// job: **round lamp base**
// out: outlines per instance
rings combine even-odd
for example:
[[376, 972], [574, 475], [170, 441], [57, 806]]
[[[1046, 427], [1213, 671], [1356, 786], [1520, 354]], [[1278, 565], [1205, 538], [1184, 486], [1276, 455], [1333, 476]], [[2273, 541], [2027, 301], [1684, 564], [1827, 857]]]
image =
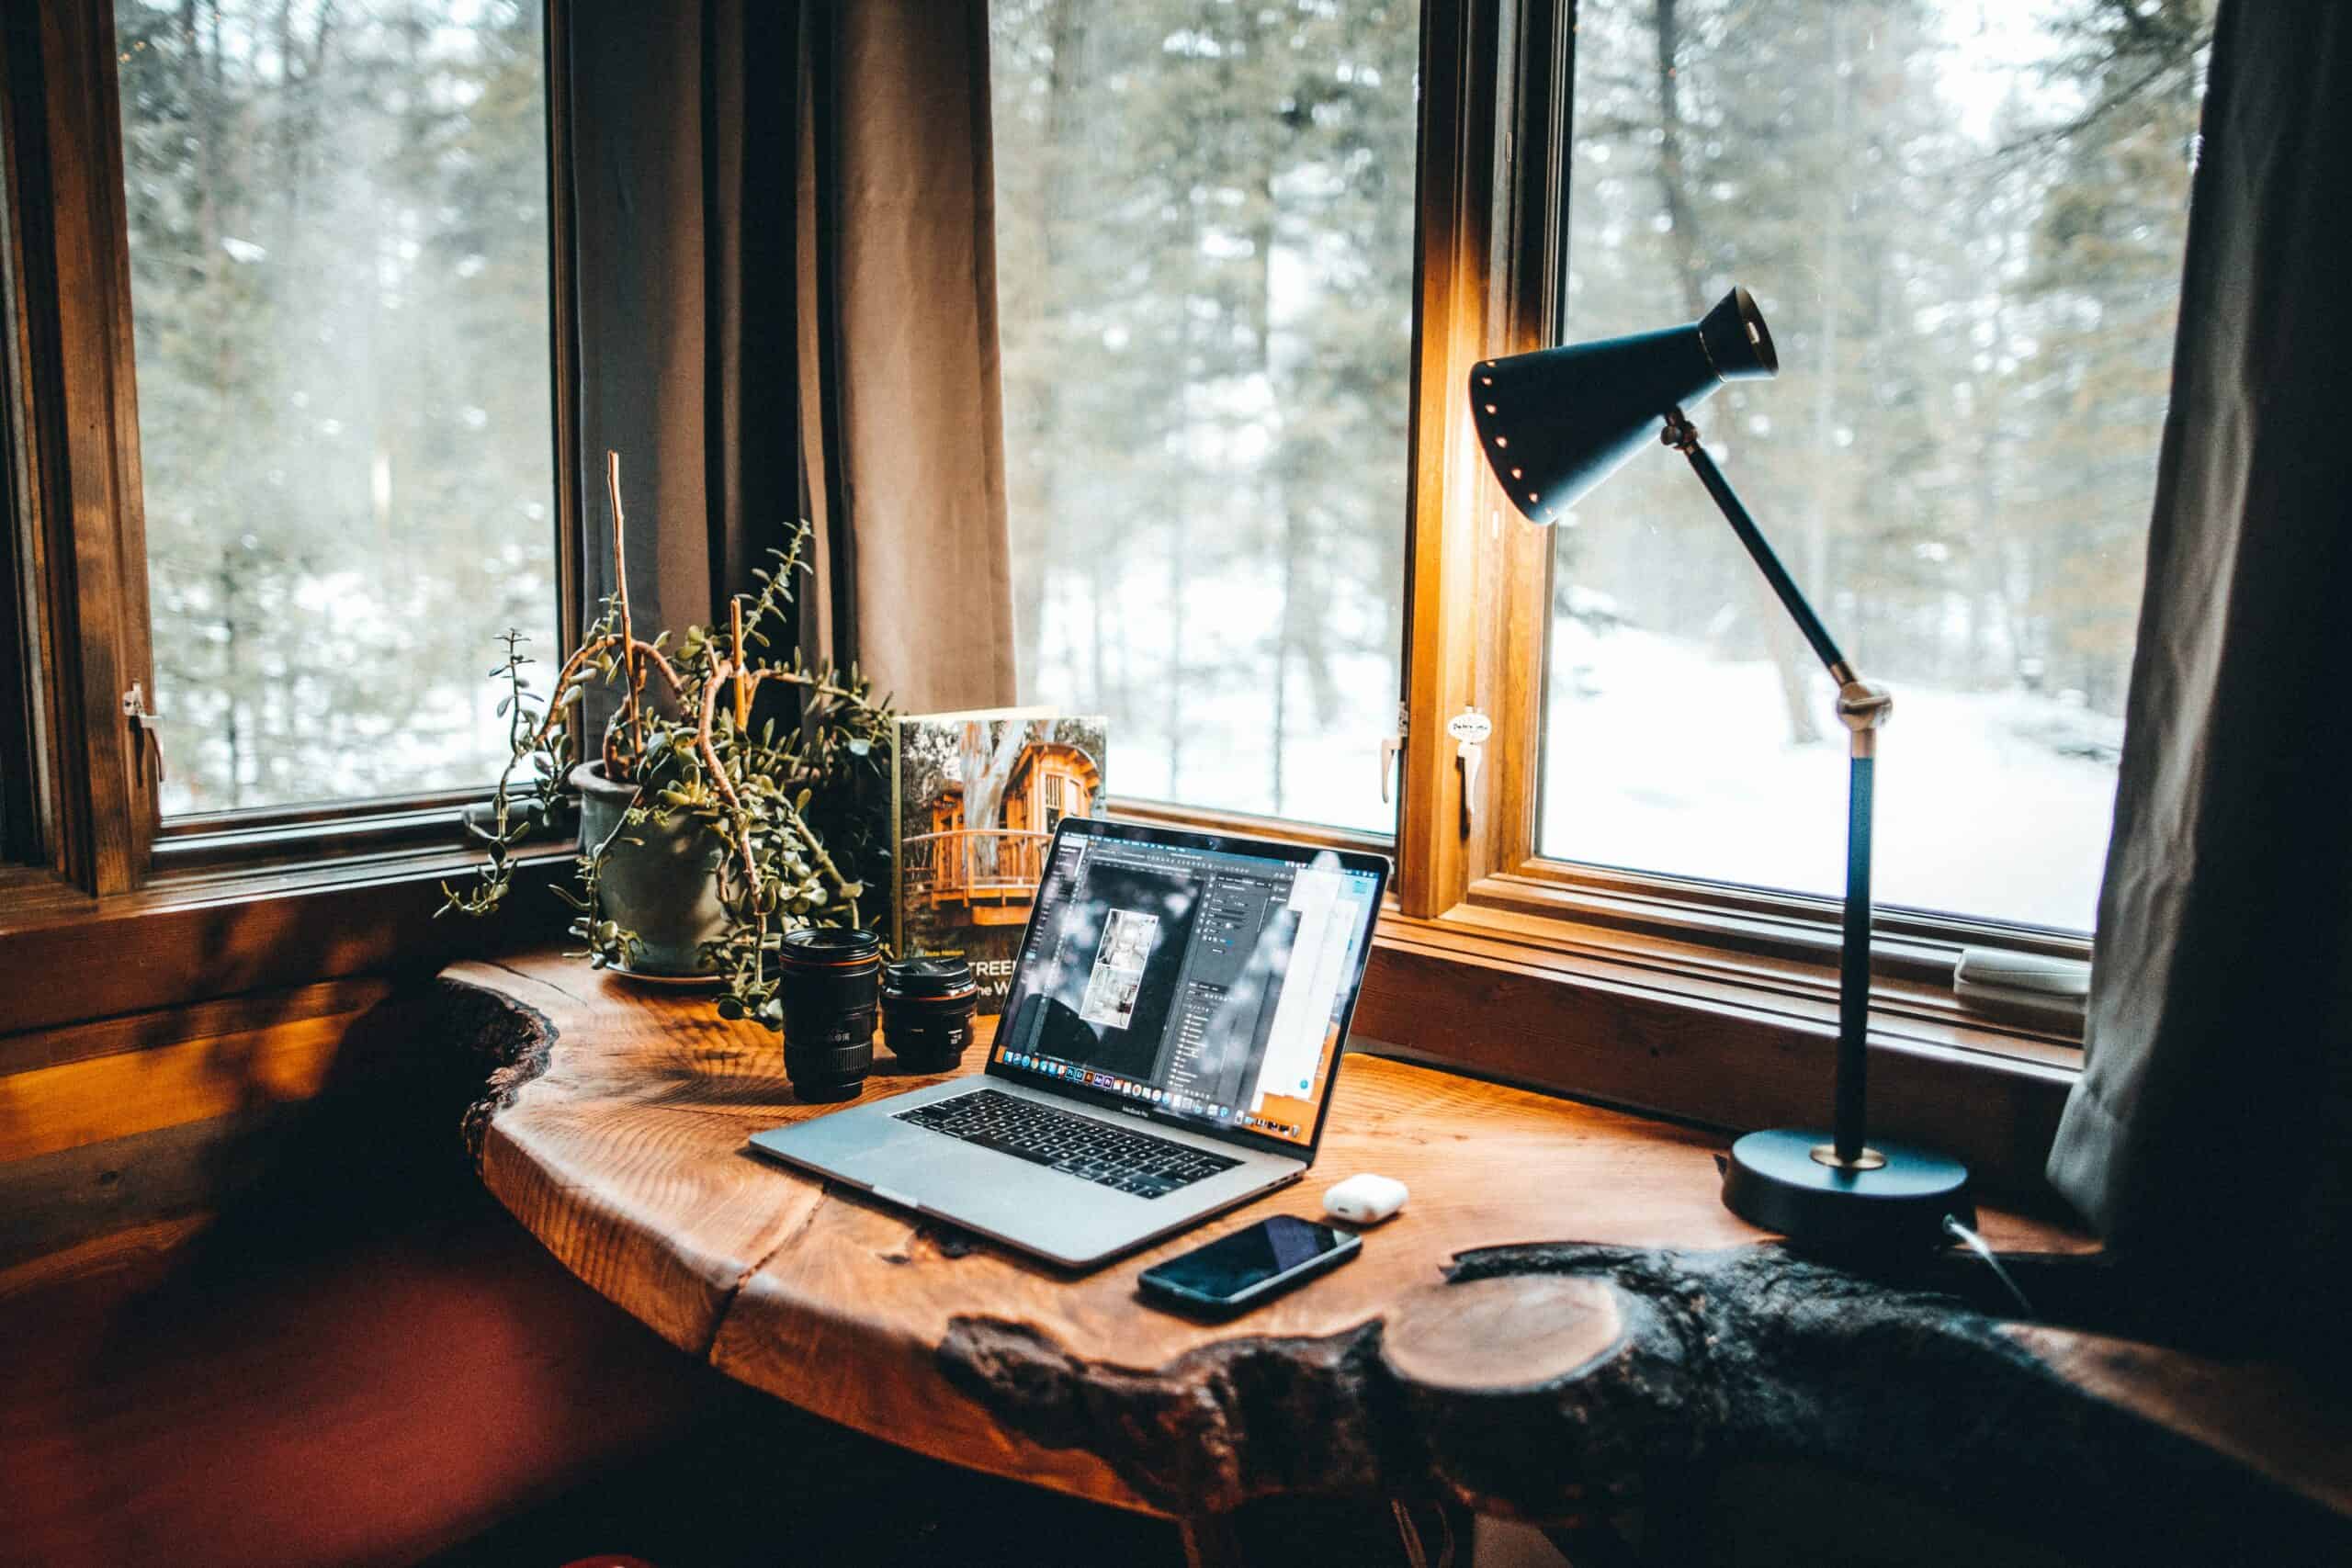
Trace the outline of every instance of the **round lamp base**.
[[1943, 1244], [1946, 1215], [1973, 1227], [1975, 1222], [1966, 1166], [1949, 1156], [1901, 1144], [1873, 1140], [1861, 1159], [1843, 1167], [1835, 1161], [1832, 1136], [1826, 1131], [1781, 1129], [1749, 1134], [1735, 1142], [1725, 1168], [1722, 1201], [1736, 1213], [1762, 1228], [1778, 1232], [1799, 1247], [1826, 1252], [1926, 1251]]

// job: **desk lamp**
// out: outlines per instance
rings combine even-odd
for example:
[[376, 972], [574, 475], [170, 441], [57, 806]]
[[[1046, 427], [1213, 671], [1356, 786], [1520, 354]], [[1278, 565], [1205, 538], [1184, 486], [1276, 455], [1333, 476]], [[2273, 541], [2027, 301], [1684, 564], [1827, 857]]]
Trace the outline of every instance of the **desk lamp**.
[[1838, 688], [1838, 713], [1850, 734], [1847, 887], [1843, 914], [1838, 1036], [1831, 1130], [1755, 1131], [1736, 1141], [1725, 1168], [1723, 1200], [1733, 1212], [1802, 1246], [1844, 1252], [1939, 1246], [1946, 1215], [1973, 1225], [1966, 1166], [1938, 1153], [1865, 1136], [1872, 791], [1877, 734], [1893, 711], [1888, 692], [1858, 677], [1737, 497], [1684, 413], [1726, 380], [1770, 378], [1779, 367], [1770, 333], [1747, 290], [1736, 287], [1697, 323], [1486, 361], [1471, 371], [1469, 391], [1481, 447], [1511, 502], [1534, 525], [1549, 525], [1654, 437], [1683, 455]]

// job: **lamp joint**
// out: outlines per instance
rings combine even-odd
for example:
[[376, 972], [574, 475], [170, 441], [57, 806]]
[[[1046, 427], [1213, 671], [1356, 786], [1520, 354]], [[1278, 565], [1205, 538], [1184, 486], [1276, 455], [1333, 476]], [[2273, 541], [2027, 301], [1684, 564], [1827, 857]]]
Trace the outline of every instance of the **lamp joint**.
[[1851, 732], [1851, 756], [1858, 758], [1874, 757], [1876, 731], [1891, 721], [1894, 706], [1893, 694], [1884, 687], [1860, 678], [1849, 667], [1841, 666], [1832, 671], [1841, 682], [1836, 707], [1841, 723]]
[[1695, 426], [1678, 407], [1668, 409], [1664, 416], [1665, 423], [1660, 434], [1661, 444], [1676, 450], [1688, 457], [1697, 451], [1700, 446], [1699, 434]]

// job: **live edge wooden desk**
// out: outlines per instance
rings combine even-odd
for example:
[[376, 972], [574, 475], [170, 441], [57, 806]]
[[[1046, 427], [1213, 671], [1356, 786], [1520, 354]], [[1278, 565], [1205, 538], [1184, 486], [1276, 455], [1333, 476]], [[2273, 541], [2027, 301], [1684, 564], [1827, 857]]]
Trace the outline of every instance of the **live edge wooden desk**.
[[[823, 1112], [793, 1099], [773, 1035], [716, 1019], [705, 998], [648, 990], [550, 957], [447, 971], [437, 1001], [452, 1041], [484, 1051], [496, 1068], [468, 1125], [488, 1188], [565, 1266], [684, 1351], [799, 1407], [932, 1456], [1103, 1502], [1201, 1522], [1272, 1493], [1419, 1496], [1572, 1528], [1637, 1503], [1644, 1487], [1747, 1461], [1826, 1465], [1887, 1481], [2085, 1557], [2184, 1561], [2201, 1540], [2237, 1556], [2352, 1561], [2352, 1419], [2290, 1375], [1994, 1315], [1997, 1289], [1981, 1264], [1949, 1258], [1912, 1280], [1865, 1280], [1793, 1258], [1721, 1208], [1713, 1136], [1373, 1056], [1349, 1058], [1308, 1181], [1123, 1262], [1075, 1279], [751, 1155], [750, 1133]], [[1368, 1235], [1360, 1261], [1227, 1325], [1196, 1325], [1142, 1305], [1135, 1279], [1148, 1263], [1273, 1211], [1316, 1213], [1328, 1183], [1363, 1169], [1408, 1181], [1408, 1209]], [[1983, 1229], [2005, 1252], [2083, 1253], [2083, 1238], [2007, 1214], [1985, 1213]], [[865, 1091], [876, 1100], [936, 1080], [883, 1069]]]

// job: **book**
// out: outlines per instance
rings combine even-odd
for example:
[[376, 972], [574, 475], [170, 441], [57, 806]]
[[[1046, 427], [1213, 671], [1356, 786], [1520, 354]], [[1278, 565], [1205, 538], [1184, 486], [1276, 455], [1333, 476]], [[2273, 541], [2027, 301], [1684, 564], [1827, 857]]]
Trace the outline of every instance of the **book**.
[[978, 1012], [992, 1016], [1002, 1010], [1022, 938], [1045, 870], [1045, 853], [1056, 824], [1066, 817], [1096, 817], [1107, 808], [1105, 719], [1064, 716], [1044, 708], [1015, 708], [907, 716], [899, 720], [893, 735], [891, 771], [893, 948], [902, 956], [960, 956], [970, 964], [979, 988]]

